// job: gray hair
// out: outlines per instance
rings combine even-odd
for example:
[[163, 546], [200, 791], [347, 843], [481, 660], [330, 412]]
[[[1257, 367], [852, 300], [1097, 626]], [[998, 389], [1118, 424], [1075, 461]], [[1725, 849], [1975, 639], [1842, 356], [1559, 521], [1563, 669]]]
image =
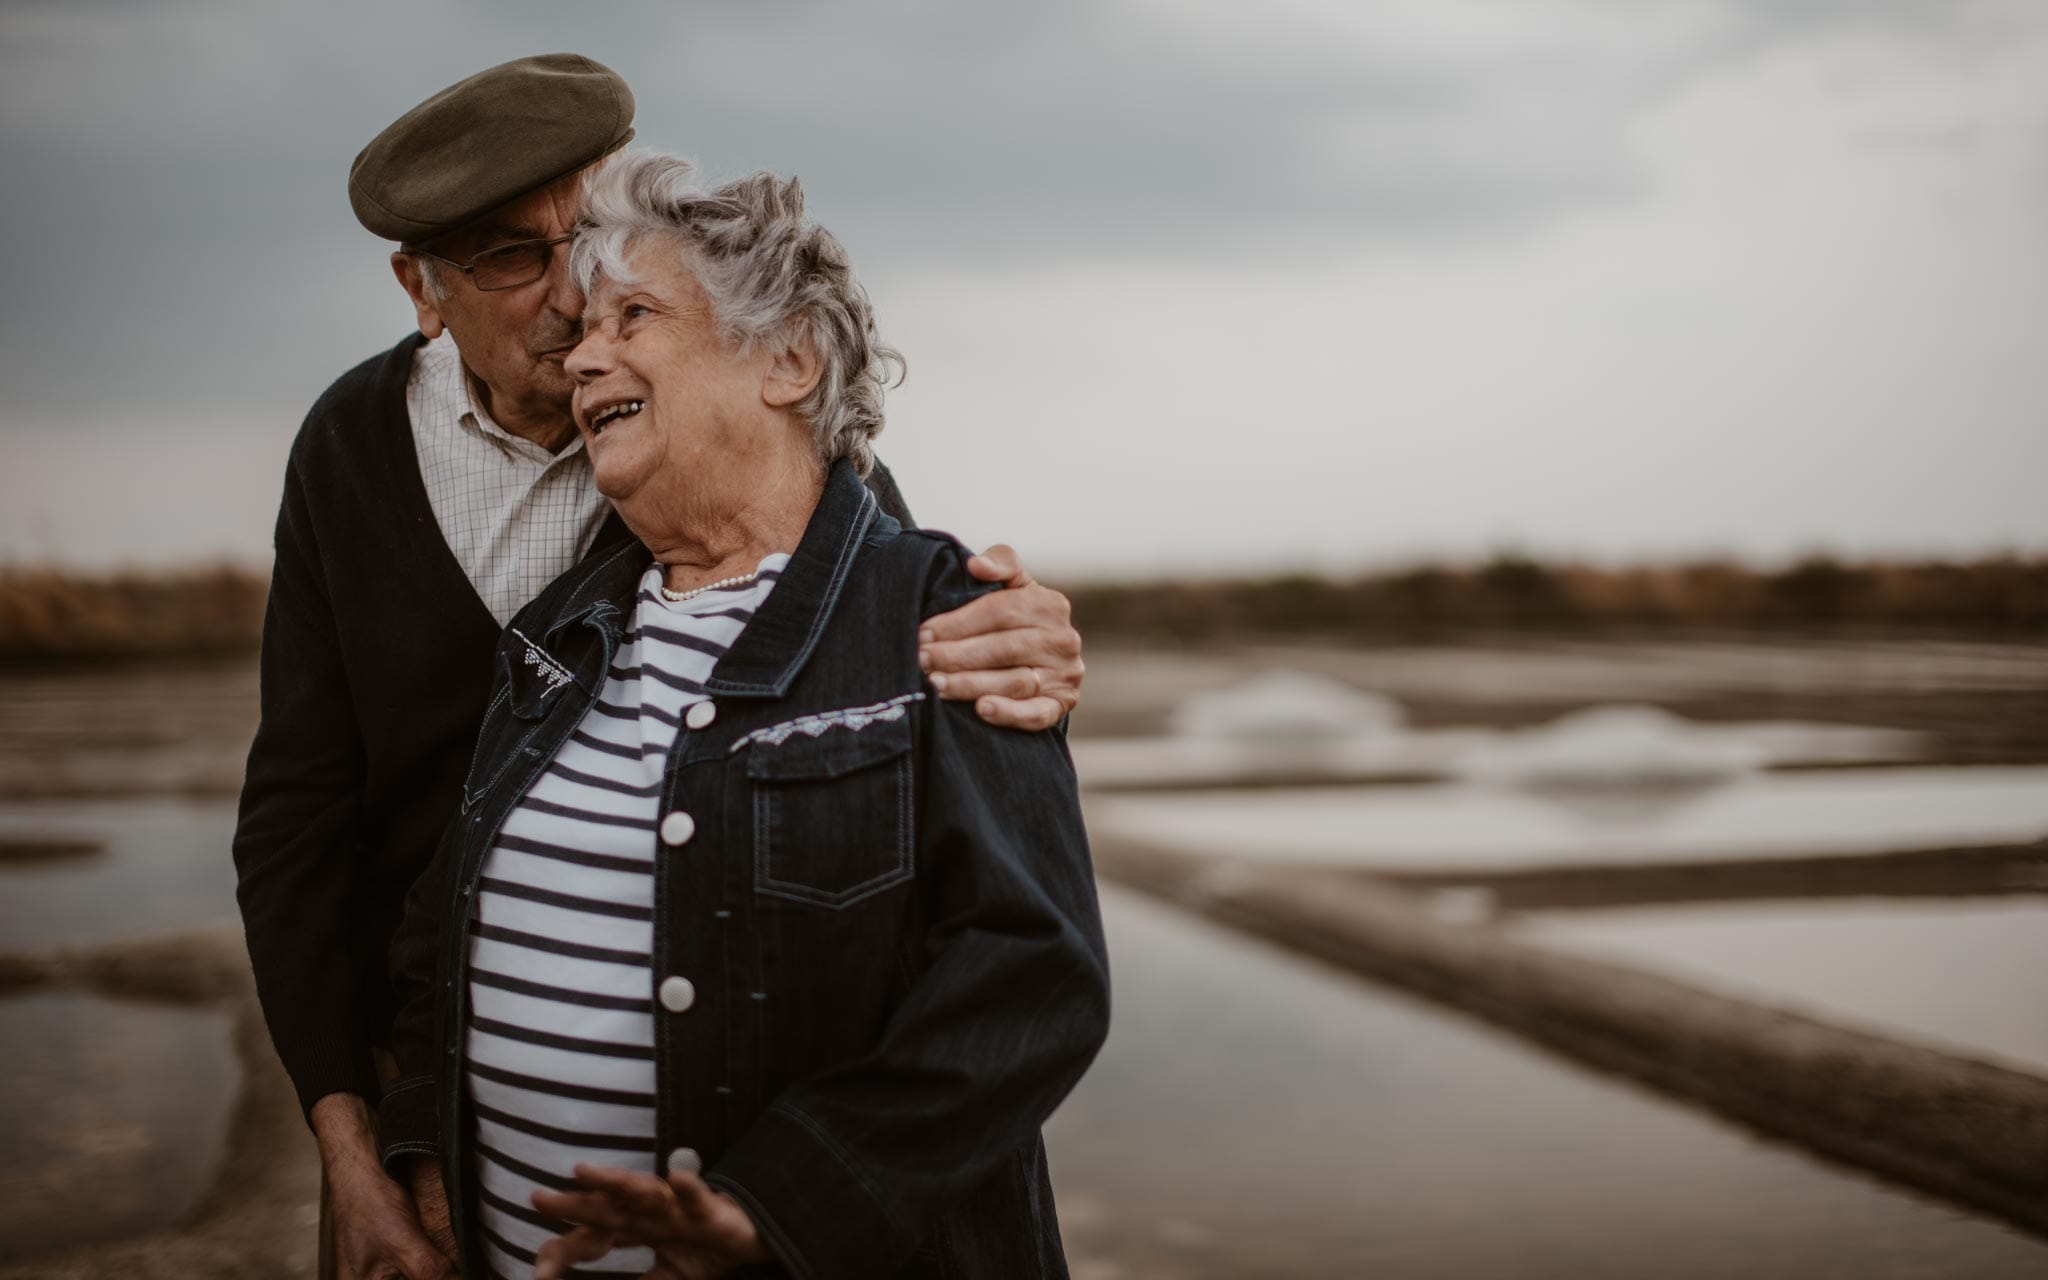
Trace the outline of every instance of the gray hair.
[[719, 337], [743, 355], [758, 341], [807, 341], [822, 365], [818, 383], [795, 408], [813, 430], [820, 458], [827, 466], [845, 456], [864, 477], [873, 468], [873, 438], [883, 428], [885, 388], [901, 381], [906, 362], [897, 350], [879, 340], [868, 294], [855, 278], [846, 251], [831, 233], [804, 218], [801, 184], [764, 171], [707, 190], [696, 182], [695, 167], [687, 159], [638, 149], [619, 154], [597, 170], [586, 187], [584, 225], [572, 250], [572, 276], [587, 294], [601, 277], [628, 282], [635, 278], [626, 255], [646, 238], [657, 237], [677, 245], [686, 268], [706, 293]]
[[441, 272], [439, 261], [424, 250], [412, 245], [402, 245], [401, 250], [412, 257], [419, 270], [425, 292], [436, 301], [445, 301], [449, 295], [449, 287]]

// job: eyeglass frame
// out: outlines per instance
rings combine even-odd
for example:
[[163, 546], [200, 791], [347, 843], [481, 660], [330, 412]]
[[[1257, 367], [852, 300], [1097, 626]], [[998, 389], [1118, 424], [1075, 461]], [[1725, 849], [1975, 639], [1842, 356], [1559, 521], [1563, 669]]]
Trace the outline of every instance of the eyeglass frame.
[[[481, 291], [501, 291], [525, 286], [543, 278], [552, 264], [555, 247], [573, 240], [576, 234], [572, 233], [556, 238], [513, 241], [484, 250], [477, 254], [466, 264], [422, 248], [407, 246], [405, 252], [435, 259], [467, 274], [473, 287]], [[529, 278], [508, 283], [485, 286], [476, 279], [477, 261], [487, 256], [538, 245], [545, 251], [539, 272]]]

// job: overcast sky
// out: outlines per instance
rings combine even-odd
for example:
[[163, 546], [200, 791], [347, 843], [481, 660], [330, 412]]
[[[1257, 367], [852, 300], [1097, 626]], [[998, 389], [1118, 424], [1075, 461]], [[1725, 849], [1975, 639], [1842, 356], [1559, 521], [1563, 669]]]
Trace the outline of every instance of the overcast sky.
[[0, 559], [155, 563], [221, 555], [263, 563], [286, 449], [306, 406], [330, 379], [411, 327], [380, 243], [352, 221], [344, 181], [353, 154], [390, 119], [447, 83], [504, 58], [569, 48], [615, 66], [637, 91], [640, 142], [683, 152], [723, 175], [765, 166], [804, 177], [816, 215], [846, 242], [909, 369], [881, 446], [922, 520], [978, 542], [1008, 538], [1042, 567], [1075, 575], [1360, 564], [1509, 547], [1614, 560], [1724, 552], [1775, 558], [1823, 547], [1853, 554], [2048, 550], [2048, 7], [2037, 0], [1181, 0], [1125, 3], [351, 4], [242, 0], [0, 0], [0, 379]]

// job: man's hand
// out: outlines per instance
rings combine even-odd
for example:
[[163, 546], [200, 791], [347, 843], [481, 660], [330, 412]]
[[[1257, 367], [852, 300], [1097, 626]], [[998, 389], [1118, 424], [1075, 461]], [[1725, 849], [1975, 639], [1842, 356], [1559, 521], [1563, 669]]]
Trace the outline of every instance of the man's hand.
[[602, 1257], [616, 1247], [646, 1246], [654, 1250], [657, 1264], [641, 1280], [714, 1280], [744, 1264], [772, 1261], [746, 1211], [732, 1197], [712, 1191], [696, 1174], [675, 1170], [666, 1180], [620, 1169], [579, 1164], [575, 1168], [575, 1191], [536, 1191], [530, 1199], [538, 1212], [571, 1225], [571, 1230], [544, 1243], [538, 1251], [533, 1280], [560, 1280], [570, 1268]]
[[421, 1228], [434, 1246], [452, 1262], [459, 1261], [459, 1250], [453, 1232], [451, 1215], [440, 1161], [437, 1157], [419, 1156], [412, 1159], [409, 1171], [410, 1190]]
[[1031, 730], [1048, 729], [1077, 706], [1084, 672], [1080, 635], [1071, 625], [1069, 600], [1062, 594], [1035, 582], [1010, 547], [999, 544], [968, 561], [968, 570], [979, 580], [1003, 583], [1007, 590], [988, 594], [958, 609], [930, 618], [920, 631], [920, 662], [942, 699], [975, 702], [978, 716], [995, 725]]
[[[452, 1235], [446, 1252], [423, 1230], [410, 1194], [382, 1170], [367, 1103], [353, 1094], [332, 1094], [318, 1100], [311, 1114], [326, 1174], [335, 1247], [341, 1280], [451, 1280], [455, 1275]], [[443, 1223], [445, 1228], [445, 1201], [442, 1197]]]

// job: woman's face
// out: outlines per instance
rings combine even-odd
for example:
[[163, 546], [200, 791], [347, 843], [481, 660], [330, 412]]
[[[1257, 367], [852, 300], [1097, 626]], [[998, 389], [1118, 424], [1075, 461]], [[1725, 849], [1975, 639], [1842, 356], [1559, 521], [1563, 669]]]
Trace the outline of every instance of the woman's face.
[[760, 344], [744, 358], [733, 355], [717, 335], [705, 295], [672, 246], [653, 241], [630, 252], [633, 282], [599, 281], [586, 306], [584, 336], [564, 362], [577, 384], [573, 399], [574, 418], [591, 457], [598, 490], [615, 503], [666, 505], [729, 476], [740, 483], [753, 469], [744, 464], [752, 457], [788, 449], [787, 435], [763, 395], [764, 379], [774, 358]]

